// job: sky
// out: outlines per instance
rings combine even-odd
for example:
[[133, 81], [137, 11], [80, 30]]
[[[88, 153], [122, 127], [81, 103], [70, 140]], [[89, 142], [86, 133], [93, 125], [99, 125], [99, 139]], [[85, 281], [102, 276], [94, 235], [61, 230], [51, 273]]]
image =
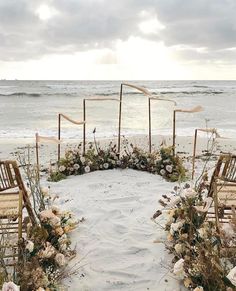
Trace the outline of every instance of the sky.
[[236, 0], [43, 0], [0, 0], [0, 79], [21, 79], [106, 80], [169, 80], [206, 79], [221, 80], [235, 79], [236, 73]]

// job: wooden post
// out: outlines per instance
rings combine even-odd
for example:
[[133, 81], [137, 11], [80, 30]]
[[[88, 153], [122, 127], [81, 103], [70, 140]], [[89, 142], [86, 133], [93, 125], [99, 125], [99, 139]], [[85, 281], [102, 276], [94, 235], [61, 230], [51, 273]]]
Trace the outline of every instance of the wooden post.
[[172, 136], [173, 141], [172, 145], [173, 149], [172, 148], [173, 154], [174, 157], [175, 155], [175, 147], [176, 133], [176, 110], [174, 110], [173, 113], [173, 138]]
[[39, 172], [39, 156], [38, 141], [38, 133], [35, 134], [36, 140], [36, 162], [38, 170]]
[[122, 103], [123, 85], [121, 82], [120, 91], [120, 97], [119, 112], [119, 119], [118, 134], [118, 154], [120, 157], [121, 143], [121, 126], [122, 110]]
[[85, 112], [86, 108], [86, 103], [85, 105], [86, 100], [84, 98], [83, 100], [83, 122], [84, 120], [83, 129], [83, 155], [85, 154], [85, 150], [86, 136], [86, 122], [85, 124], [86, 118], [86, 110]]
[[151, 100], [152, 99], [148, 98], [148, 107], [149, 123], [149, 153], [151, 153], [152, 149], [152, 134], [151, 129], [152, 131], [151, 122]]
[[[59, 112], [58, 117], [58, 139], [60, 142], [61, 136], [61, 115]], [[60, 143], [58, 143], [58, 164], [60, 160], [60, 156], [61, 148]]]
[[195, 129], [194, 142], [193, 152], [192, 165], [192, 179], [194, 178], [195, 170], [195, 163], [196, 153], [197, 137], [198, 129]]

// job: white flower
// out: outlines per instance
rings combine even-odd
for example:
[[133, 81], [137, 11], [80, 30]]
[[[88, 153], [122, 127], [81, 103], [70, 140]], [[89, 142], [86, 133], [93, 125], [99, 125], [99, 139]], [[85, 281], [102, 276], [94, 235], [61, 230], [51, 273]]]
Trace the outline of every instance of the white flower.
[[170, 165], [167, 165], [166, 168], [167, 172], [172, 173], [173, 169], [174, 168]]
[[184, 249], [182, 244], [178, 243], [177, 243], [174, 248], [175, 248], [175, 250], [177, 254], [181, 254], [183, 252], [183, 248]]
[[55, 261], [59, 267], [61, 267], [65, 265], [66, 264], [66, 260], [64, 255], [60, 253], [57, 253], [55, 257]]
[[134, 162], [137, 164], [138, 162], [139, 164], [139, 159], [137, 157]]
[[203, 287], [201, 286], [199, 286], [197, 287], [192, 291], [204, 291]]
[[48, 187], [45, 187], [40, 189], [42, 193], [42, 194], [44, 197], [49, 196], [49, 188]]
[[171, 208], [175, 206], [177, 205], [175, 204], [178, 204], [181, 200], [182, 199], [178, 196], [177, 196], [170, 200], [169, 204], [168, 202], [168, 207]]
[[80, 168], [79, 164], [74, 164], [73, 168], [76, 170], [78, 170]]
[[108, 163], [104, 163], [103, 165], [104, 169], [108, 169], [109, 168], [109, 164]]
[[2, 291], [20, 291], [20, 286], [18, 286], [12, 282], [5, 282], [2, 287]]
[[178, 260], [175, 264], [173, 269], [173, 273], [181, 278], [183, 278], [185, 273], [184, 270], [184, 258], [183, 260], [182, 258]]
[[66, 167], [62, 165], [59, 167], [59, 172], [64, 172], [66, 169]]
[[203, 227], [199, 229], [198, 230], [199, 235], [202, 239], [207, 238], [208, 234], [206, 229]]
[[170, 227], [170, 232], [172, 235], [180, 229], [183, 225], [185, 221], [186, 220], [181, 220], [175, 223], [172, 223]]
[[41, 287], [40, 287], [35, 291], [45, 291], [45, 289]]
[[88, 166], [87, 165], [84, 169], [85, 173], [89, 173], [90, 171], [90, 167]]
[[196, 197], [197, 193], [194, 189], [190, 188], [186, 188], [186, 190], [185, 188], [181, 194], [181, 197], [186, 198], [192, 198]]
[[161, 168], [160, 173], [163, 177], [166, 173], [167, 172], [163, 169], [162, 170]]
[[226, 238], [231, 239], [236, 236], [235, 232], [232, 225], [228, 223], [223, 223], [222, 225], [222, 229], [224, 233]]
[[80, 157], [80, 160], [82, 164], [84, 164], [86, 160], [85, 157]]
[[236, 265], [229, 273], [226, 277], [230, 280], [233, 285], [236, 286]]
[[30, 253], [33, 252], [34, 248], [34, 243], [32, 241], [28, 240], [26, 244], [25, 249], [29, 251]]

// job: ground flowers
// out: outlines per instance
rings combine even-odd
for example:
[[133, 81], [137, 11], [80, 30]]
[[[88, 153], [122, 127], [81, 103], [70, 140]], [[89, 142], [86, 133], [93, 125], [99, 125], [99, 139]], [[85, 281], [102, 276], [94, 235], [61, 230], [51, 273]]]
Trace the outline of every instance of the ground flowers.
[[[167, 210], [167, 224], [166, 222], [167, 238], [166, 247], [173, 255], [173, 268], [172, 272], [180, 279], [182, 279], [186, 289], [197, 291], [231, 291], [235, 290], [236, 284], [236, 257], [235, 246], [228, 252], [221, 246], [230, 245], [234, 241], [234, 237], [236, 224], [233, 219], [229, 225], [224, 225], [220, 234], [216, 229], [214, 221], [210, 221], [206, 220], [205, 213], [199, 211], [194, 207], [204, 205], [203, 192], [200, 193], [186, 184], [183, 188], [176, 187], [171, 196], [163, 195], [163, 199], [159, 201]], [[164, 211], [158, 210], [152, 218], [157, 219]]]
[[50, 173], [50, 177], [49, 180], [53, 181], [57, 181], [61, 178], [71, 175], [78, 175], [91, 172], [91, 171], [112, 169], [117, 168], [129, 168], [137, 170], [146, 171], [154, 174], [158, 174], [168, 181], [181, 181], [185, 179], [186, 175], [186, 171], [182, 164], [180, 157], [173, 157], [171, 148], [162, 148], [159, 152], [148, 153], [132, 145], [127, 146], [122, 156], [119, 156], [115, 145], [110, 144], [107, 149], [101, 149], [98, 145], [94, 146], [91, 144], [85, 155], [81, 155], [81, 147], [74, 149], [68, 149], [65, 154], [65, 157], [60, 160], [58, 168], [56, 171]]

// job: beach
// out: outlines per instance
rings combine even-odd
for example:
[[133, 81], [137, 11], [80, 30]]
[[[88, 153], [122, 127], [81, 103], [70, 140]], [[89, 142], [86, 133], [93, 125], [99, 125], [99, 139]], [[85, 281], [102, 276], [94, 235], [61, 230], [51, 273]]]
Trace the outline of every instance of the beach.
[[[69, 265], [78, 264], [78, 270], [72, 277], [64, 282], [68, 290], [98, 291], [107, 290], [140, 290], [177, 291], [186, 290], [179, 279], [172, 272], [172, 256], [165, 247], [167, 233], [163, 230], [166, 220], [165, 214], [161, 216], [156, 223], [151, 219], [156, 210], [162, 208], [158, 201], [164, 195], [169, 194], [178, 183], [167, 182], [160, 176], [130, 169], [115, 169], [104, 171], [98, 171], [78, 176], [71, 176], [64, 180], [55, 183], [47, 181], [48, 175], [41, 171], [41, 186], [46, 187], [50, 186], [50, 194], [57, 197], [53, 203], [61, 209], [70, 211], [79, 219], [85, 219], [71, 234], [72, 243], [77, 252], [77, 256]], [[223, 107], [224, 101], [218, 88], [214, 93], [210, 87], [208, 95], [217, 100], [213, 108], [209, 107], [212, 101], [206, 100], [204, 105], [198, 98], [202, 93], [197, 91], [194, 98], [179, 96], [178, 90], [172, 93], [173, 100], [181, 99], [180, 105], [191, 107], [201, 104], [214, 120], [205, 121], [202, 112], [188, 115], [180, 114], [176, 128], [176, 147], [175, 151], [183, 160], [184, 165], [188, 171], [188, 182], [192, 187], [202, 171], [206, 161], [211, 153], [210, 161], [205, 169], [211, 175], [219, 155], [223, 153], [236, 153], [235, 121], [231, 114], [235, 109], [229, 109], [233, 96], [229, 97], [228, 111], [221, 114], [228, 116], [225, 123], [220, 116], [215, 114], [220, 112], [219, 102]], [[16, 159], [18, 154], [30, 154], [32, 163], [36, 163], [35, 138], [36, 132], [44, 136], [52, 136], [57, 137], [57, 114], [61, 111], [75, 116], [74, 104], [79, 102], [77, 97], [66, 97], [67, 92], [59, 99], [60, 106], [47, 96], [33, 96], [34, 90], [22, 95], [11, 95], [9, 90], [3, 97], [5, 105], [1, 107], [1, 114], [0, 119], [4, 120], [0, 130], [0, 160]], [[126, 119], [122, 134], [122, 150], [131, 144], [149, 152], [149, 137], [147, 133], [147, 99], [143, 99], [130, 93], [134, 100], [128, 105], [134, 108], [137, 100], [138, 112], [134, 110], [128, 116], [129, 108], [124, 112]], [[97, 117], [87, 128], [86, 148], [89, 142], [94, 142], [93, 128], [96, 127], [96, 141], [101, 148], [106, 148], [110, 142], [117, 145], [117, 120], [113, 119], [112, 105], [109, 110], [105, 107], [95, 105], [89, 109], [94, 113], [98, 110]], [[155, 128], [152, 132], [152, 151], [158, 150], [163, 146], [172, 146], [172, 108], [164, 105], [161, 110], [162, 115], [156, 116], [157, 112], [153, 112]], [[57, 159], [57, 143], [43, 143], [39, 143], [39, 161], [41, 169], [47, 170], [56, 165]], [[82, 128], [78, 129], [67, 124], [63, 133], [61, 147], [61, 158], [68, 148], [77, 148], [82, 141]], [[210, 148], [212, 144], [211, 133], [199, 132], [196, 152], [195, 177], [191, 180], [194, 137], [194, 129], [199, 128], [208, 129], [210, 125], [218, 125], [220, 134], [214, 141], [214, 147]], [[6, 109], [10, 102], [8, 98], [14, 98], [20, 106], [20, 110], [15, 121], [6, 122]], [[174, 87], [173, 83], [165, 87], [162, 92], [171, 93]], [[193, 83], [195, 90], [207, 90], [201, 85]], [[99, 91], [106, 86], [102, 82], [99, 87], [95, 87], [91, 91]], [[69, 109], [65, 106], [69, 99], [71, 103]], [[23, 114], [22, 109], [26, 110], [27, 119]], [[12, 105], [12, 115], [15, 109]], [[61, 89], [58, 83], [56, 87]], [[108, 92], [109, 97], [113, 95]], [[73, 91], [70, 87], [72, 96]]]

